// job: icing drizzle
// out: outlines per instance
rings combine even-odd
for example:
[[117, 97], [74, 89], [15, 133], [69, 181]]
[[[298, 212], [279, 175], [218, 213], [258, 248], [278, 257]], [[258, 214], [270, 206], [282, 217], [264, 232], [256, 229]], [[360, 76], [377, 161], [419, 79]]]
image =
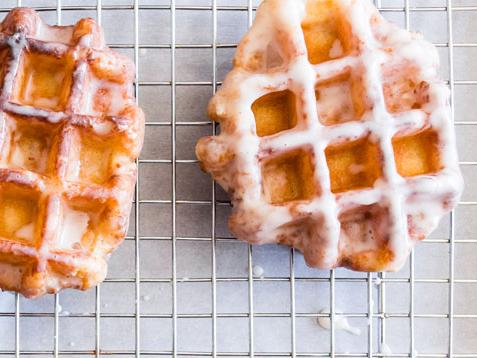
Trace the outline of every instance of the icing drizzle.
[[[235, 66], [209, 105], [209, 114], [221, 123], [220, 136], [204, 138], [198, 143], [196, 152], [203, 165], [225, 189], [232, 193], [233, 213], [229, 221], [232, 231], [241, 239], [254, 243], [282, 242], [298, 248], [303, 251], [309, 265], [325, 268], [345, 266], [360, 270], [397, 270], [403, 265], [414, 242], [421, 239], [435, 228], [439, 219], [457, 203], [462, 190], [462, 181], [455, 146], [454, 132], [450, 118], [449, 90], [437, 77], [438, 57], [435, 48], [419, 36], [400, 29], [384, 20], [368, 0], [334, 0], [350, 27], [354, 40], [358, 45], [357, 50], [339, 58], [343, 50], [342, 44], [333, 44], [330, 51], [332, 60], [314, 65], [310, 64], [301, 26], [305, 14], [306, 0], [266, 0], [258, 10], [254, 25], [239, 46], [234, 61]], [[309, 201], [289, 202], [282, 205], [273, 205], [264, 200], [262, 190], [261, 163], [267, 157], [305, 146], [311, 148], [315, 162], [314, 177], [321, 190], [321, 194]], [[324, 152], [331, 142], [359, 139], [367, 135], [376, 142], [382, 155], [382, 175], [370, 189], [333, 194], [330, 188], [329, 172]], [[324, 126], [320, 124], [315, 95], [315, 85], [349, 71], [361, 77], [367, 101], [371, 104], [360, 121], [351, 121], [333, 126]], [[391, 138], [398, 133], [418, 131], [428, 126], [438, 133], [441, 170], [435, 174], [404, 178], [397, 171]], [[293, 91], [300, 106], [297, 126], [271, 136], [259, 138], [256, 133], [254, 116], [250, 108], [253, 102], [265, 94], [286, 89]], [[420, 108], [394, 114], [388, 112], [383, 93], [382, 67], [400, 70], [410, 63], [416, 68], [418, 79], [428, 84], [428, 101]], [[370, 230], [374, 235], [359, 237], [350, 237], [339, 217], [355, 209], [369, 208], [377, 205], [381, 210]], [[363, 252], [378, 250], [383, 239], [391, 255], [385, 266], [372, 266], [367, 263], [354, 263], [349, 260]], [[261, 52], [272, 42], [276, 45], [279, 36], [281, 47], [276, 50], [284, 60], [282, 65], [269, 70], [259, 59], [267, 57]]]

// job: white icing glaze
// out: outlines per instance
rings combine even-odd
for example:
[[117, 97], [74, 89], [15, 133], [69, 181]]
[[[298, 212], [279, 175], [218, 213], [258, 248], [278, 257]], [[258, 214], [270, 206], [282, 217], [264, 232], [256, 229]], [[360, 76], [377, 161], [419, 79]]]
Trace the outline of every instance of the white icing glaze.
[[256, 277], [263, 277], [264, 273], [264, 268], [259, 265], [255, 265], [253, 268], [253, 275]]
[[91, 34], [87, 34], [83, 36], [82, 36], [78, 42], [79, 45], [85, 47], [90, 47], [92, 42], [93, 42], [93, 35]]
[[[342, 330], [349, 333], [353, 335], [360, 335], [361, 333], [360, 329], [351, 325], [346, 317], [342, 316], [342, 312], [338, 310], [335, 310], [335, 315], [333, 321], [333, 330]], [[329, 316], [318, 316], [317, 322], [322, 328], [327, 330], [331, 330], [331, 320]], [[324, 309], [320, 311], [320, 314], [330, 314], [330, 309]]]
[[100, 80], [94, 77], [89, 82], [89, 90], [84, 94], [85, 98], [85, 104], [82, 110], [83, 114], [90, 115], [97, 115], [103, 112], [94, 107], [95, 98], [103, 96], [107, 99], [108, 104], [106, 113], [111, 116], [118, 115], [125, 107], [124, 87], [118, 84], [109, 82], [109, 81]]
[[386, 357], [393, 354], [392, 350], [391, 349], [388, 344], [384, 343], [386, 342], [381, 342], [381, 344], [380, 353], [384, 356], [382, 357]]
[[50, 26], [42, 22], [39, 22], [39, 26], [37, 27], [37, 31], [34, 37], [35, 39], [46, 42], [56, 42], [66, 44], [70, 44], [73, 36], [74, 26], [64, 26], [60, 27], [54, 26]]
[[[459, 170], [448, 100], [450, 91], [437, 77], [438, 57], [436, 49], [419, 36], [400, 29], [384, 20], [368, 0], [335, 0], [360, 46], [359, 53], [315, 65], [309, 63], [301, 26], [306, 0], [266, 0], [259, 8], [252, 28], [238, 47], [234, 67], [211, 102], [211, 111], [222, 122], [220, 136], [199, 142], [197, 149], [198, 157], [224, 188], [233, 192], [234, 211], [230, 221], [231, 228], [237, 237], [253, 243], [271, 243], [285, 238], [303, 251], [308, 263], [314, 266], [328, 268], [340, 265], [340, 243], [344, 247], [351, 246], [355, 252], [379, 248], [373, 235], [378, 235], [387, 242], [393, 257], [385, 269], [394, 271], [402, 266], [414, 242], [429, 234], [435, 227], [438, 220], [455, 205], [462, 191], [462, 178]], [[272, 153], [278, 153], [305, 146], [312, 149], [315, 165], [314, 178], [321, 190], [321, 195], [307, 202], [272, 205], [265, 200], [262, 192], [261, 161]], [[382, 176], [371, 189], [332, 195], [324, 150], [330, 142], [345, 138], [353, 140], [368, 134], [377, 144], [382, 156]], [[432, 184], [429, 188], [429, 176], [403, 178], [397, 172], [391, 139], [399, 130], [416, 131], [425, 125], [429, 126], [439, 134], [441, 171], [432, 175]], [[349, 99], [348, 89], [337, 88], [316, 103], [315, 94], [316, 79], [324, 81], [349, 71], [361, 78], [369, 108], [360, 120], [327, 127], [320, 125], [318, 111], [343, 104], [343, 94]], [[257, 137], [251, 104], [266, 93], [285, 90], [292, 90], [300, 102], [297, 125], [293, 128], [268, 137]], [[428, 83], [429, 101], [420, 109], [394, 114], [388, 113], [384, 99], [381, 73], [383, 66], [401, 71], [410, 64], [417, 68], [414, 80]], [[358, 244], [342, 230], [339, 215], [353, 208], [374, 204], [387, 212], [386, 225], [374, 228], [370, 235], [365, 234]], [[277, 38], [281, 38], [279, 51], [287, 61], [279, 68], [263, 74], [267, 66], [260, 63], [260, 58], [267, 58], [262, 52]], [[283, 225], [304, 217], [310, 217], [309, 237], [292, 235], [290, 229]], [[329, 51], [332, 56], [339, 56], [339, 46], [336, 42]], [[410, 219], [414, 227], [407, 227]]]
[[113, 125], [112, 122], [108, 121], [105, 121], [101, 122], [94, 122], [93, 125], [93, 131], [97, 134], [101, 136], [105, 136], [109, 134], [113, 129]]
[[23, 49], [26, 45], [26, 41], [25, 37], [21, 34], [16, 34], [7, 39], [7, 43], [11, 50], [11, 55], [13, 59], [8, 65], [8, 69], [5, 74], [2, 95], [2, 100], [7, 100], [11, 95], [14, 88], [15, 81], [15, 77], [19, 67], [20, 60], [20, 56]]
[[336, 39], [333, 44], [329, 52], [329, 57], [333, 59], [336, 58], [341, 57], [343, 54], [343, 48], [341, 43], [339, 39]]
[[353, 107], [350, 84], [347, 80], [336, 84], [331, 84], [319, 89], [319, 97], [316, 102], [318, 112], [322, 121], [326, 121], [331, 119], [335, 119], [339, 115], [342, 121], [348, 121], [356, 119]]
[[66, 249], [73, 249], [75, 246], [75, 244], [81, 243], [81, 240], [87, 230], [90, 218], [87, 213], [72, 209], [69, 205], [63, 205], [63, 218], [61, 234], [60, 234], [58, 242], [55, 245], [56, 247]]
[[33, 241], [34, 236], [34, 232], [35, 226], [34, 222], [32, 222], [30, 223], [25, 225], [20, 228], [16, 231], [14, 236], [20, 238], [31, 241]]

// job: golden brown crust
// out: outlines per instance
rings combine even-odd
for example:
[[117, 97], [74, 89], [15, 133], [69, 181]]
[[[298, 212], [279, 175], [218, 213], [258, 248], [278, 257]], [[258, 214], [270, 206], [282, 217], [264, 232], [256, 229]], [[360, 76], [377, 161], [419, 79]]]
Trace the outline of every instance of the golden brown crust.
[[448, 102], [449, 91], [437, 75], [438, 57], [436, 49], [419, 35], [400, 29], [386, 21], [369, 0], [263, 0], [257, 11], [253, 25], [239, 44], [231, 70], [208, 105], [208, 115], [220, 124], [220, 135], [200, 138], [195, 149], [201, 166], [230, 194], [233, 207], [228, 226], [238, 238], [251, 243], [281, 243], [300, 249], [310, 267], [329, 268], [342, 266], [361, 271], [397, 270], [404, 264], [414, 244], [428, 235], [437, 225], [440, 218], [456, 204], [463, 190]]
[[135, 103], [132, 87], [135, 72], [133, 63], [127, 58], [110, 50], [105, 45], [101, 28], [91, 19], [82, 19], [72, 26], [47, 26], [32, 9], [18, 8], [11, 11], [0, 25], [1, 83], [0, 109], [4, 125], [0, 154], [0, 288], [17, 291], [28, 297], [35, 297], [65, 288], [88, 289], [103, 280], [107, 271], [107, 257], [122, 241], [126, 234], [137, 169], [135, 162], [142, 147], [144, 135], [144, 113]]

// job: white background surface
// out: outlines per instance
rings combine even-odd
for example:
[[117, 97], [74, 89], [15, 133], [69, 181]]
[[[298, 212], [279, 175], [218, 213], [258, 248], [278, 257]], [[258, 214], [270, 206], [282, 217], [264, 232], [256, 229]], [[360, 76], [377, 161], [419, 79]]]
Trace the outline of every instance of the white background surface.
[[[250, 351], [250, 336], [254, 338], [253, 350], [258, 357], [262, 353], [291, 356], [293, 336], [297, 354], [316, 353], [325, 356], [331, 353], [330, 333], [316, 325], [317, 313], [330, 305], [330, 272], [307, 269], [301, 254], [295, 253], [293, 269], [290, 265], [291, 250], [277, 246], [253, 247], [252, 266], [259, 265], [264, 269], [264, 277], [249, 284], [249, 250], [246, 244], [233, 240], [225, 224], [229, 209], [226, 196], [218, 187], [215, 229], [215, 256], [212, 249], [212, 186], [210, 178], [201, 172], [194, 156], [196, 139], [213, 131], [204, 111], [212, 92], [213, 64], [213, 12], [209, 9], [183, 9], [188, 6], [210, 6], [212, 0], [177, 0], [176, 21], [176, 45], [209, 45], [202, 48], [176, 48], [175, 142], [172, 138], [171, 57], [171, 13], [168, 0], [149, 0], [140, 4], [165, 5], [162, 9], [139, 9], [139, 45], [162, 45], [139, 49], [139, 101], [147, 116], [146, 140], [141, 160], [161, 160], [161, 163], [140, 163], [139, 197], [139, 274], [135, 272], [136, 243], [133, 211], [128, 238], [111, 258], [108, 279], [101, 286], [98, 303], [95, 289], [86, 292], [64, 291], [58, 297], [62, 310], [58, 315], [58, 352], [55, 346], [55, 312], [54, 295], [31, 301], [20, 298], [19, 337], [15, 339], [15, 295], [0, 292], [0, 357], [14, 355], [16, 343], [22, 352], [42, 355], [91, 355], [98, 346], [103, 353], [126, 356], [136, 354], [136, 323], [140, 326], [139, 350], [154, 355], [169, 356], [174, 349], [189, 356], [211, 355], [216, 341], [215, 352], [247, 356]], [[373, 284], [373, 318], [368, 326], [368, 278], [375, 280], [378, 276], [339, 270], [335, 272], [334, 287], [336, 308], [350, 316], [349, 321], [363, 331], [358, 337], [337, 330], [333, 350], [343, 356], [368, 353], [368, 328], [372, 329], [372, 351], [377, 354], [384, 321], [384, 340], [394, 355], [411, 354], [411, 340], [418, 355], [441, 356], [448, 353], [450, 340], [449, 297], [453, 296], [453, 353], [477, 356], [477, 167], [476, 163], [477, 123], [475, 107], [477, 95], [477, 0], [453, 0], [453, 27], [456, 130], [466, 189], [455, 215], [454, 276], [450, 271], [449, 217], [445, 218], [430, 239], [415, 249], [413, 305], [414, 309], [414, 340], [411, 331], [411, 304], [410, 263], [399, 273], [387, 274], [380, 285]], [[411, 29], [423, 32], [427, 38], [438, 45], [442, 60], [442, 78], [449, 80], [449, 59], [446, 2], [441, 0], [411, 0], [410, 21]], [[133, 1], [103, 0], [102, 21], [108, 42], [134, 59], [134, 10], [127, 5], [120, 10], [107, 8], [115, 4], [131, 5]], [[223, 6], [247, 6], [247, 0], [217, 0], [217, 44], [236, 44], [247, 29], [247, 9], [225, 10]], [[405, 25], [404, 0], [383, 0], [384, 15], [401, 25]], [[217, 80], [221, 81], [230, 67], [235, 48], [217, 48]], [[172, 147], [176, 146], [176, 200], [175, 261], [173, 257]], [[62, 9], [62, 24], [72, 23], [82, 17], [98, 17], [93, 7], [89, 10]], [[56, 1], [22, 1], [27, 6], [57, 6]], [[96, 5], [96, 0], [80, 1], [63, 0], [61, 5]], [[52, 23], [56, 23], [57, 11], [41, 11], [42, 17]], [[253, 328], [251, 332], [249, 295], [253, 298]], [[135, 303], [137, 278], [140, 282], [139, 303]], [[1, 1], [0, 6], [6, 8], [16, 1]], [[214, 255], [217, 280], [212, 279]], [[293, 303], [296, 314], [294, 324], [291, 317]], [[203, 85], [186, 85], [185, 82], [199, 82]], [[216, 289], [216, 305], [214, 309], [214, 285]], [[176, 271], [175, 284], [172, 275], [174, 266]]]

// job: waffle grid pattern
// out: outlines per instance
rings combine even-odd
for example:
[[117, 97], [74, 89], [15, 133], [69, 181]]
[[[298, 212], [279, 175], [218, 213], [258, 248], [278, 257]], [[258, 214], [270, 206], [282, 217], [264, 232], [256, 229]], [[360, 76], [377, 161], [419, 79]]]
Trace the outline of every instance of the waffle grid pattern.
[[[315, 171], [322, 174], [315, 176], [322, 191], [318, 200], [307, 205], [303, 205], [297, 216], [305, 215], [318, 209], [326, 207], [328, 209], [317, 212], [324, 220], [322, 225], [336, 231], [330, 235], [335, 239], [327, 246], [331, 248], [322, 254], [327, 258], [326, 262], [319, 265], [326, 267], [333, 266], [338, 254], [336, 250], [340, 224], [335, 214], [337, 207], [342, 207], [346, 204], [358, 208], [362, 197], [370, 194], [351, 192], [335, 195], [331, 192], [325, 149], [329, 143], [339, 141], [355, 141], [367, 136], [372, 137], [379, 145], [381, 149], [380, 153], [393, 153], [392, 138], [399, 129], [408, 127], [410, 122], [415, 127], [408, 130], [417, 130], [421, 129], [418, 123], [410, 121], [408, 116], [404, 113], [394, 116], [387, 112], [383, 94], [382, 86], [376, 83], [366, 87], [367, 97], [375, 101], [369, 105], [375, 111], [368, 113], [371, 120], [364, 122], [359, 120], [328, 128], [321, 123], [319, 116], [315, 113], [305, 113], [301, 116], [312, 120], [300, 120], [306, 127], [297, 131], [305, 140], [296, 146], [313, 148], [312, 152], [316, 163]], [[366, 32], [359, 40], [363, 45], [364, 50], [360, 57], [347, 57], [317, 65], [305, 64], [315, 76], [303, 76], [308, 82], [291, 84], [299, 88], [303, 88], [311, 93], [305, 94], [304, 98], [314, 98], [315, 86], [328, 80], [332, 80], [346, 68], [352, 73], [356, 67], [364, 67], [364, 82], [369, 77], [380, 78], [380, 66], [386, 59], [377, 57], [375, 52], [378, 48], [371, 39], [375, 40], [371, 30], [369, 19], [363, 13], [356, 17], [362, 21], [361, 27], [365, 28]], [[385, 156], [383, 158], [383, 167], [390, 168], [383, 172], [383, 180], [378, 187], [374, 182], [374, 187], [366, 190], [374, 191], [378, 194], [369, 196], [377, 199], [366, 204], [371, 205], [384, 202], [388, 203], [389, 215], [393, 217], [390, 240], [392, 245], [394, 240], [409, 240], [405, 223], [400, 222], [400, 215], [405, 197], [400, 196], [396, 201], [389, 197], [402, 184], [403, 180], [397, 172], [394, 156]], [[259, 152], [266, 153], [282, 152], [294, 149], [286, 144], [294, 142], [292, 138], [288, 141], [285, 134], [278, 134], [272, 138], [262, 141]], [[381, 127], [390, 127], [383, 137]], [[360, 134], [347, 137], [343, 133], [359, 133]], [[267, 160], [264, 156], [259, 156], [260, 160]], [[401, 261], [402, 257], [395, 257], [396, 261]], [[344, 127], [349, 127], [355, 127], [348, 131]], [[313, 108], [305, 104], [304, 108]], [[317, 84], [315, 78], [320, 78]], [[407, 114], [413, 116], [416, 112]], [[279, 83], [270, 85], [275, 87]]]
[[[460, 175], [452, 136], [447, 103], [447, 89], [434, 78], [429, 79], [429, 95], [432, 109], [414, 109], [392, 114], [387, 111], [381, 78], [382, 65], [402, 55], [398, 46], [408, 42], [422, 48], [410, 62], [425, 55], [425, 44], [407, 34], [390, 46], [383, 41], [397, 28], [382, 30], [374, 12], [365, 3], [341, 2], [342, 13], [359, 48], [359, 55], [351, 53], [340, 58], [314, 65], [309, 62], [303, 34], [298, 35], [290, 29], [300, 28], [301, 19], [297, 16], [298, 2], [269, 2], [256, 31], [252, 30], [239, 48], [235, 61], [236, 68], [225, 83], [225, 88], [213, 99], [209, 111], [214, 118], [223, 124], [222, 135], [199, 142], [197, 152], [205, 170], [211, 172], [218, 182], [234, 194], [234, 212], [230, 221], [232, 231], [240, 238], [253, 243], [282, 242], [301, 249], [309, 265], [324, 268], [345, 266], [364, 271], [397, 270], [403, 265], [415, 240], [421, 240], [436, 226], [426, 223], [426, 216], [442, 217], [460, 195]], [[367, 137], [369, 143], [376, 143], [382, 161], [381, 176], [366, 188], [346, 188], [339, 193], [333, 193], [328, 157], [324, 155], [329, 145], [356, 142]], [[319, 193], [310, 195], [306, 198], [291, 198], [280, 203], [268, 202], [259, 193], [270, 174], [262, 168], [269, 159], [297, 149], [312, 153], [314, 164], [314, 175], [303, 180], [316, 180]], [[315, 87], [347, 73], [352, 77], [359, 73], [371, 110], [365, 112], [361, 119], [326, 127], [316, 112]], [[243, 108], [268, 94], [286, 90], [294, 92], [302, 108], [298, 113], [298, 124], [294, 127], [270, 136], [258, 137], [254, 130], [257, 117]], [[437, 132], [438, 142], [436, 148], [428, 147], [427, 152], [438, 151], [441, 167], [436, 173], [433, 169], [405, 178], [398, 174], [393, 144], [394, 135], [401, 133], [400, 138], [413, 136], [428, 129]], [[378, 233], [373, 227], [374, 237], [362, 238], [368, 245], [374, 246], [375, 253], [346, 252], [338, 243], [345, 230], [339, 217], [356, 209], [374, 206], [379, 208], [371, 213], [378, 226], [387, 226], [387, 233]], [[282, 36], [283, 48], [279, 51], [286, 60], [286, 64], [264, 73], [260, 66], [261, 57], [255, 53], [256, 41], [267, 47], [262, 32], [268, 15], [276, 23], [266, 31]], [[444, 206], [441, 212], [431, 213], [425, 206], [417, 212], [408, 211], [403, 202], [414, 202], [416, 197], [423, 202]], [[415, 61], [420, 75], [426, 71], [423, 64]], [[290, 21], [281, 13], [280, 6], [288, 9]], [[383, 49], [388, 46], [394, 49], [387, 56]], [[269, 190], [280, 190], [280, 185]]]
[[[84, 31], [74, 44], [62, 44], [54, 37], [51, 42], [40, 41], [31, 35], [31, 21], [38, 21], [35, 13], [18, 11], [4, 21], [1, 46], [4, 52], [2, 101], [0, 106], [5, 121], [0, 184], [2, 199], [2, 227], [14, 226], [15, 230], [3, 230], [0, 242], [1, 254], [6, 257], [22, 277], [10, 287], [28, 296], [35, 296], [64, 287], [88, 288], [105, 278], [107, 268], [105, 258], [122, 240], [126, 233], [130, 204], [133, 193], [136, 169], [134, 159], [139, 153], [142, 139], [140, 110], [133, 106], [131, 97], [123, 97], [120, 109], [115, 111], [112, 104], [104, 108], [104, 113], [97, 113], [86, 104], [85, 93], [96, 96], [95, 81], [101, 81], [102, 88], [112, 88], [111, 92], [129, 91], [129, 83], [124, 81], [117, 84], [108, 77], [108, 71], [100, 72], [102, 66], [109, 66], [108, 70], [130, 76], [129, 60], [107, 53], [103, 47], [101, 30], [88, 20], [76, 24], [75, 31]], [[31, 221], [32, 228], [25, 234], [18, 234], [17, 226]], [[83, 236], [78, 236], [77, 230], [84, 230]], [[53, 87], [53, 92], [41, 95]], [[45, 90], [45, 80], [50, 84]]]

